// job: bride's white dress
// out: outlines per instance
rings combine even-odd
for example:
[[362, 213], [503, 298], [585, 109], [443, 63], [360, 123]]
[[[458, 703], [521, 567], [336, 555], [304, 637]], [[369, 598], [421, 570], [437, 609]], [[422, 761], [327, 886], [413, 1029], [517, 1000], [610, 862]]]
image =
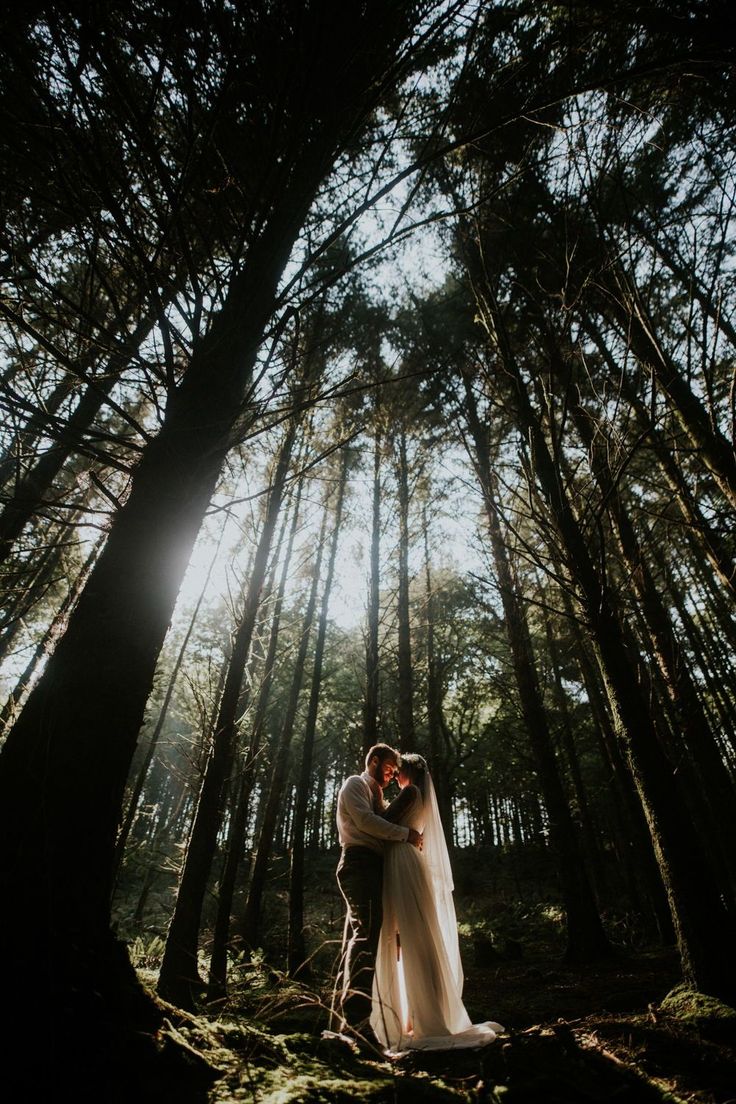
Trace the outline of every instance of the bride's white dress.
[[424, 799], [413, 786], [414, 800], [398, 822], [424, 832], [423, 852], [407, 844], [395, 844], [385, 847], [383, 894], [383, 920], [374, 977], [371, 1026], [379, 1042], [392, 1053], [410, 1049], [440, 1050], [483, 1046], [492, 1043], [503, 1027], [492, 1021], [472, 1025], [462, 1001], [463, 973], [460, 955], [450, 866], [431, 779], [427, 774]]

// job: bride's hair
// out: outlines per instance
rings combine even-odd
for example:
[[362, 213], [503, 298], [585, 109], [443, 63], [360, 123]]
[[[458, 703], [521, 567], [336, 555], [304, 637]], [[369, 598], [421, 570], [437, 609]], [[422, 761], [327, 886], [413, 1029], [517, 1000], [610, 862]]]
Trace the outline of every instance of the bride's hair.
[[425, 796], [426, 780], [428, 772], [428, 766], [426, 760], [420, 755], [416, 753], [401, 753], [401, 768], [409, 774], [412, 784], [416, 785], [423, 797]]

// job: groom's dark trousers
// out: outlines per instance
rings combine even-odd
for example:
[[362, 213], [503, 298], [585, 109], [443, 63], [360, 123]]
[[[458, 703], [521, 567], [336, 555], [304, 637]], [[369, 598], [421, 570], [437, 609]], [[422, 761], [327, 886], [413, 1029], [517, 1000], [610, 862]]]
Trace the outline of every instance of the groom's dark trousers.
[[347, 906], [347, 912], [342, 952], [341, 985], [339, 997], [339, 1009], [342, 1020], [341, 1029], [345, 1026], [362, 1029], [370, 1015], [372, 985], [382, 919], [383, 856], [370, 848], [352, 846], [344, 848], [337, 870], [337, 881]]

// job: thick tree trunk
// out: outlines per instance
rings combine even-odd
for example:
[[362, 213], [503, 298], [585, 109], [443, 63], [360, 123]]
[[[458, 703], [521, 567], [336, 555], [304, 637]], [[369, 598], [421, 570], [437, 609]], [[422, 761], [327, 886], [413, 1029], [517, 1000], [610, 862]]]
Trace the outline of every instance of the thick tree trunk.
[[211, 561], [171, 672], [155, 726], [151, 734], [145, 756], [135, 779], [125, 815], [116, 840], [114, 863], [114, 876], [116, 880], [122, 863], [126, 845], [135, 818], [146, 779], [166, 720], [178, 677], [190, 639], [194, 630], [199, 613], [221, 546], [222, 535]]

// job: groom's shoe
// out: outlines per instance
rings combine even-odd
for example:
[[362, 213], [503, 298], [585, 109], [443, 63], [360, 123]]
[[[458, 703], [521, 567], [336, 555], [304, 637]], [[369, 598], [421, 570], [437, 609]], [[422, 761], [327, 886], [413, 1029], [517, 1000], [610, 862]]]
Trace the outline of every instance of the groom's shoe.
[[356, 1046], [354, 1038], [350, 1035], [343, 1031], [323, 1030], [320, 1037], [322, 1041], [331, 1045], [354, 1051]]

